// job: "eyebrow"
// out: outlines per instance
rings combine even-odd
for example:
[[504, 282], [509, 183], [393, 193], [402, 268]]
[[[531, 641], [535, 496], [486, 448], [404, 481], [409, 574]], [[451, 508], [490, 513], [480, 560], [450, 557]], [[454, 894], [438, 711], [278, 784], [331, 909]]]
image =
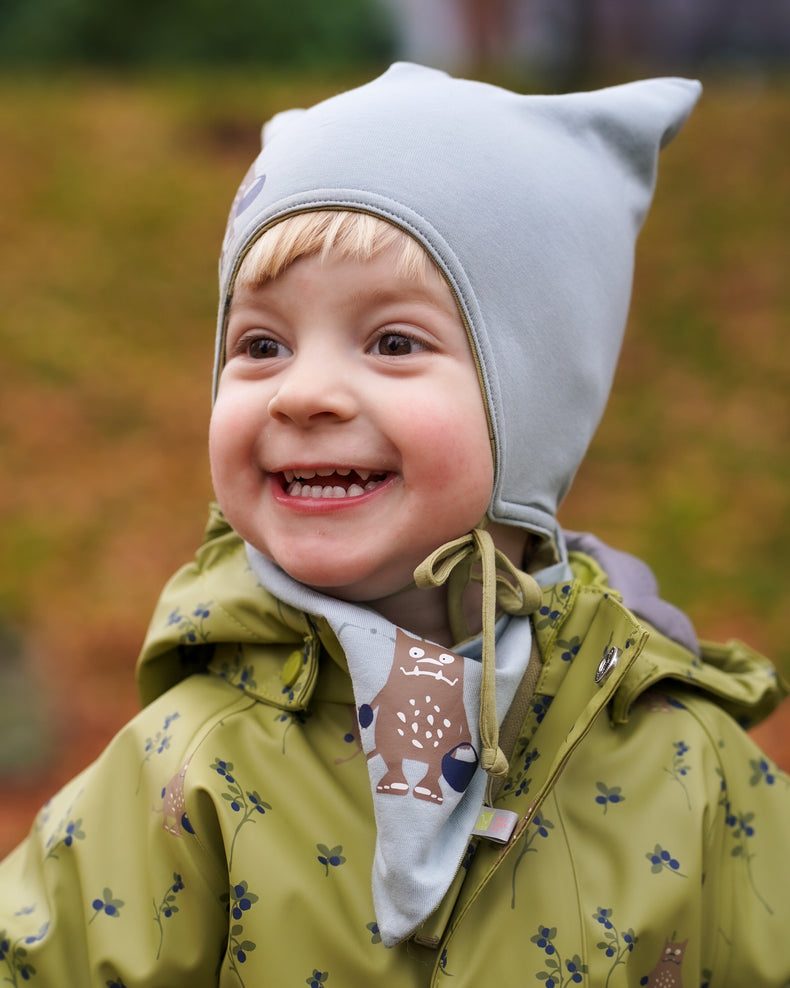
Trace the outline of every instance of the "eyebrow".
[[401, 302], [409, 304], [422, 304], [438, 310], [456, 312], [456, 306], [452, 294], [446, 285], [447, 294], [445, 299], [437, 295], [426, 288], [418, 285], [412, 290], [405, 292], [403, 290], [386, 287], [374, 287], [370, 289], [362, 289], [354, 291], [351, 295], [351, 299], [355, 302], [368, 302], [374, 304], [383, 304]]

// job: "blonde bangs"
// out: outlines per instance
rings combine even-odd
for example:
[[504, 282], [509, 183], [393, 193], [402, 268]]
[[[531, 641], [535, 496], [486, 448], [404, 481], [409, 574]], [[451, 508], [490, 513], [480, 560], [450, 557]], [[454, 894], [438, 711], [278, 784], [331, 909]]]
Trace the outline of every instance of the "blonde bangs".
[[236, 283], [248, 287], [255, 287], [275, 278], [299, 258], [316, 255], [326, 258], [333, 256], [360, 261], [367, 261], [394, 247], [396, 251], [396, 274], [424, 283], [432, 273], [439, 274], [437, 266], [417, 241], [393, 224], [367, 213], [345, 210], [320, 210], [291, 215], [270, 228], [250, 247], [237, 274]]

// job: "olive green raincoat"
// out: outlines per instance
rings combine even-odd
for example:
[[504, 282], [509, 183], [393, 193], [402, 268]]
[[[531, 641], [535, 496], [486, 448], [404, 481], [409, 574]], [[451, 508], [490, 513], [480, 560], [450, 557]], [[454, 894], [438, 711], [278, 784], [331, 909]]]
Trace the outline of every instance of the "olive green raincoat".
[[239, 538], [216, 517], [195, 560], [170, 581], [155, 613], [138, 672], [144, 708], [97, 761], [42, 809], [29, 840], [0, 866], [0, 976], [3, 984], [56, 988], [154, 988], [348, 986], [497, 986], [690, 986], [766, 988], [790, 983], [790, 781], [753, 745], [740, 727], [767, 714], [783, 693], [770, 665], [739, 644], [703, 646], [702, 660], [641, 623], [621, 603], [589, 557], [571, 556], [576, 579], [547, 588], [533, 621], [541, 671], [513, 745], [510, 773], [494, 805], [515, 811], [519, 822], [508, 844], [475, 837], [443, 906], [412, 937], [389, 949], [380, 940], [369, 887], [376, 828], [349, 675], [329, 627], [279, 603], [256, 584]]

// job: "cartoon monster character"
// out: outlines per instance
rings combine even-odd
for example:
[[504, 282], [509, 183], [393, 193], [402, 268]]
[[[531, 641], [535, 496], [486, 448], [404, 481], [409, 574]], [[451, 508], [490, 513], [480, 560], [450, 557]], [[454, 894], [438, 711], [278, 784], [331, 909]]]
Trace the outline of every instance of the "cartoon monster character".
[[368, 760], [379, 754], [387, 769], [377, 786], [377, 792], [395, 795], [407, 795], [410, 787], [404, 772], [404, 761], [409, 760], [426, 764], [425, 775], [413, 786], [413, 797], [437, 804], [444, 802], [439, 777], [456, 792], [463, 792], [470, 782], [478, 763], [478, 756], [472, 744], [463, 701], [463, 657], [426, 642], [413, 639], [397, 628], [394, 657], [388, 680], [370, 704], [363, 704], [358, 711], [360, 727], [366, 728], [373, 724], [375, 713], [375, 747], [368, 754]]
[[682, 973], [681, 968], [688, 940], [681, 943], [673, 940], [666, 940], [661, 956], [656, 964], [647, 981], [648, 988], [682, 988]]

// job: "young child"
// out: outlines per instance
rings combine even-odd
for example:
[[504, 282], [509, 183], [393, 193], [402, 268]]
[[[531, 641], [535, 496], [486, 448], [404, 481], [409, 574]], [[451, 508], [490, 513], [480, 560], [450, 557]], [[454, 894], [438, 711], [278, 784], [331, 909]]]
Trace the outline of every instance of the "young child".
[[659, 600], [646, 567], [585, 537], [564, 538], [555, 516], [606, 403], [629, 302], [634, 242], [652, 194], [659, 148], [678, 130], [699, 95], [697, 83], [657, 79], [576, 96], [526, 97], [415, 66], [397, 65], [367, 86], [275, 119], [232, 207], [220, 265], [221, 296], [210, 454], [217, 500], [201, 550], [162, 593], [138, 668], [143, 709], [96, 762], [44, 808], [28, 841], [0, 867], [0, 970], [11, 985], [65, 986], [428, 986], [450, 977], [459, 985], [776, 986], [789, 983], [790, 783], [753, 745], [741, 728], [771, 711], [784, 693], [770, 665], [741, 645], [698, 644], [684, 616]]

